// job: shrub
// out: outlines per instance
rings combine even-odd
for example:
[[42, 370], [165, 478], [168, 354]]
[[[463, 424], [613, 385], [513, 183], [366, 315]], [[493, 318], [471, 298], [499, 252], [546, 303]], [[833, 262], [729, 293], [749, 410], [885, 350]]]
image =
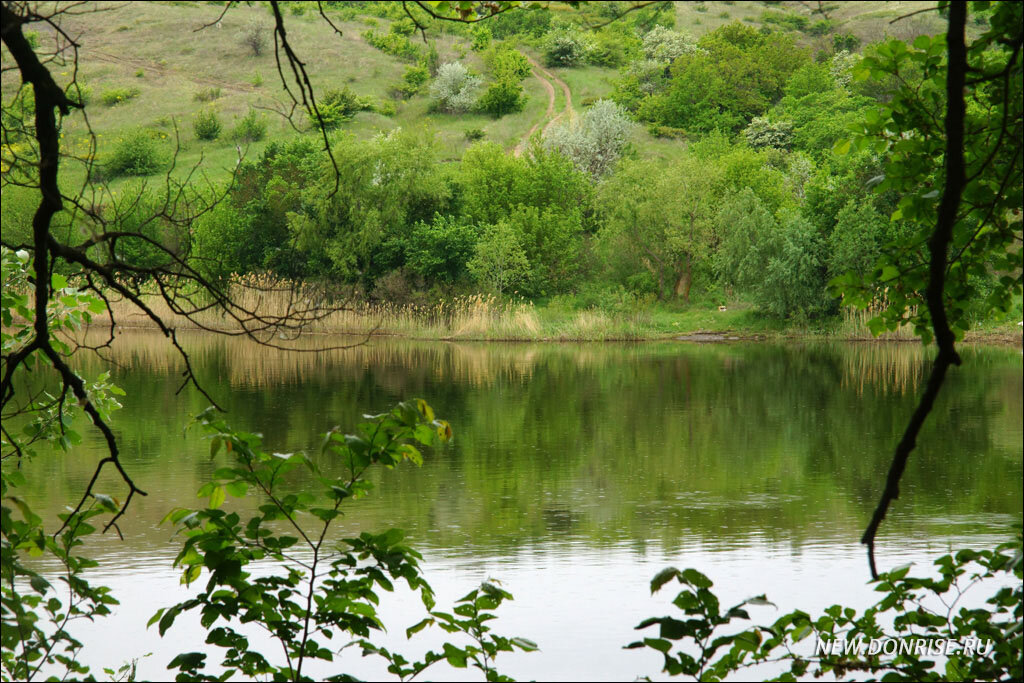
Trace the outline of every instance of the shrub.
[[321, 121], [326, 130], [332, 130], [340, 126], [343, 122], [351, 119], [357, 112], [372, 109], [372, 104], [368, 99], [360, 97], [347, 86], [340, 90], [334, 89], [326, 91], [318, 104]]
[[397, 106], [393, 101], [383, 100], [373, 106], [373, 111], [383, 116], [392, 117], [396, 115], [397, 111]]
[[544, 148], [556, 150], [568, 157], [580, 170], [589, 174], [596, 181], [611, 171], [625, 149], [629, 134], [634, 126], [625, 110], [619, 105], [609, 100], [600, 100], [575, 122], [551, 127], [544, 137]]
[[575, 66], [584, 62], [592, 46], [591, 42], [588, 37], [578, 32], [560, 29], [548, 33], [543, 44], [543, 49], [545, 62], [548, 66], [567, 67]]
[[222, 92], [219, 87], [211, 87], [206, 89], [196, 92], [194, 96], [195, 101], [204, 102], [204, 103], [213, 101], [217, 99], [221, 96]]
[[140, 68], [141, 69], [137, 69], [135, 73], [135, 77], [139, 78], [143, 78], [145, 75], [144, 70]]
[[116, 88], [104, 91], [101, 95], [101, 100], [103, 104], [109, 107], [125, 102], [134, 98], [140, 94], [140, 90], [135, 87], [130, 87], [126, 88]]
[[660, 63], [670, 63], [683, 54], [691, 54], [697, 51], [696, 43], [687, 35], [661, 26], [656, 26], [643, 37], [641, 48], [646, 59]]
[[381, 33], [371, 30], [367, 30], [362, 35], [366, 42], [385, 53], [410, 61], [416, 61], [420, 55], [420, 50], [407, 36], [396, 33]]
[[468, 69], [459, 62], [452, 62], [440, 66], [436, 77], [430, 88], [430, 97], [434, 99], [441, 110], [452, 113], [465, 112], [474, 106], [481, 81], [479, 77], [471, 75]]
[[855, 35], [849, 32], [843, 33], [836, 33], [832, 38], [834, 52], [846, 51], [853, 52], [861, 45], [861, 40]]
[[240, 119], [233, 130], [232, 137], [236, 140], [244, 142], [253, 142], [261, 140], [266, 136], [267, 126], [264, 116], [259, 115], [255, 110], [250, 109], [248, 113]]
[[264, 82], [261, 72], [255, 72], [250, 82], [253, 86], [258, 88], [262, 86]]
[[471, 128], [465, 131], [465, 136], [466, 140], [472, 142], [480, 140], [485, 137], [485, 131], [480, 128]]
[[260, 56], [266, 48], [267, 42], [267, 27], [260, 19], [253, 18], [239, 34], [239, 38], [242, 45], [249, 48], [254, 56]]
[[522, 86], [517, 82], [510, 79], [501, 79], [492, 83], [478, 101], [476, 108], [497, 118], [507, 114], [520, 111], [524, 108], [526, 100]]
[[415, 32], [416, 26], [414, 22], [406, 16], [393, 22], [389, 29], [390, 33], [402, 36], [410, 36]]
[[471, 48], [473, 51], [480, 52], [486, 49], [490, 45], [492, 38], [492, 32], [485, 26], [477, 26], [473, 32], [473, 38]]
[[530, 75], [531, 67], [525, 55], [508, 44], [503, 43], [496, 46], [485, 55], [484, 60], [486, 65], [496, 80], [507, 80], [518, 83]]
[[193, 129], [196, 136], [199, 140], [214, 140], [218, 138], [222, 130], [222, 125], [214, 109], [210, 108], [205, 108], [196, 113], [193, 122]]
[[154, 134], [141, 129], [138, 129], [127, 134], [116, 143], [111, 157], [104, 166], [104, 170], [111, 176], [130, 175], [140, 176], [153, 174], [160, 170], [165, 163], [165, 157]]
[[395, 89], [401, 98], [407, 99], [418, 93], [426, 82], [430, 79], [430, 73], [429, 69], [425, 63], [421, 62], [420, 63], [406, 67], [403, 77], [403, 82]]
[[752, 148], [769, 147], [780, 149], [788, 149], [792, 142], [793, 123], [788, 121], [770, 121], [765, 117], [754, 117], [751, 122], [743, 132], [745, 139]]

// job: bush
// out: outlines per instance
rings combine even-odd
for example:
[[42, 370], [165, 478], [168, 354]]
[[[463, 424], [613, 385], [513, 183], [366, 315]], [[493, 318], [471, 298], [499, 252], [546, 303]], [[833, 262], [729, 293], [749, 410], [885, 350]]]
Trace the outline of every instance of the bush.
[[250, 111], [238, 121], [232, 133], [232, 137], [236, 140], [243, 142], [253, 142], [261, 140], [265, 137], [267, 130], [267, 124], [264, 116], [259, 115], [255, 110], [250, 109]]
[[476, 108], [497, 118], [510, 113], [521, 111], [524, 107], [527, 98], [523, 93], [523, 88], [518, 82], [507, 79], [502, 79], [492, 83], [478, 101]]
[[326, 91], [318, 104], [321, 121], [325, 129], [332, 130], [340, 126], [343, 122], [352, 119], [357, 112], [372, 109], [372, 102], [365, 98], [360, 97], [347, 86], [341, 90], [333, 89]]
[[429, 69], [425, 63], [421, 62], [420, 63], [406, 67], [403, 77], [402, 83], [396, 88], [398, 95], [404, 99], [408, 99], [418, 93], [430, 78], [430, 73]]
[[222, 93], [221, 88], [217, 87], [211, 87], [195, 93], [194, 98], [197, 101], [205, 103], [213, 101], [219, 98]]
[[160, 170], [165, 164], [166, 160], [159, 142], [154, 134], [141, 129], [138, 129], [127, 134], [116, 143], [111, 157], [104, 165], [104, 171], [111, 176], [120, 176], [124, 175], [137, 176], [150, 175]]
[[496, 45], [484, 57], [485, 64], [496, 80], [507, 80], [518, 83], [530, 75], [532, 69], [525, 55], [510, 45], [504, 43]]
[[218, 138], [222, 130], [222, 125], [214, 109], [209, 108], [198, 111], [193, 120], [193, 128], [197, 139], [210, 141]]
[[560, 29], [548, 33], [543, 44], [544, 57], [546, 65], [560, 67], [569, 67], [578, 65], [585, 62], [592, 45], [588, 37], [578, 32]]
[[129, 87], [127, 88], [116, 88], [104, 91], [101, 95], [101, 100], [104, 105], [111, 107], [135, 98], [140, 94], [140, 90], [135, 87]]
[[646, 59], [660, 63], [670, 63], [683, 54], [691, 54], [697, 51], [697, 46], [688, 35], [665, 28], [661, 26], [656, 26], [643, 37], [641, 49]]
[[777, 121], [773, 122], [764, 117], [754, 117], [743, 133], [747, 142], [752, 148], [769, 147], [780, 149], [788, 149], [792, 142], [793, 123], [788, 121]]
[[268, 42], [267, 35], [267, 27], [260, 19], [253, 18], [239, 34], [239, 38], [242, 45], [249, 48], [254, 56], [260, 56], [264, 51]]
[[393, 22], [390, 27], [389, 31], [392, 34], [403, 36], [410, 36], [415, 32], [416, 28], [415, 23], [407, 17], [404, 17]]
[[395, 103], [391, 101], [383, 100], [373, 106], [373, 111], [383, 116], [392, 117], [396, 115], [397, 111], [397, 107]]
[[482, 80], [478, 77], [471, 75], [468, 69], [459, 62], [452, 62], [440, 66], [436, 77], [430, 88], [430, 95], [437, 103], [439, 109], [451, 113], [464, 112], [473, 107], [477, 98], [477, 91]]
[[492, 38], [492, 33], [486, 26], [477, 26], [473, 33], [473, 38], [471, 48], [473, 51], [480, 52], [486, 49], [490, 45]]
[[551, 127], [543, 139], [545, 148], [559, 151], [567, 157], [581, 170], [589, 174], [596, 181], [609, 173], [620, 158], [628, 142], [628, 137], [634, 125], [627, 113], [621, 106], [609, 100], [599, 100], [578, 119], [571, 123]]
[[382, 34], [372, 30], [367, 30], [362, 35], [366, 42], [385, 53], [410, 61], [416, 61], [420, 55], [420, 49], [411, 42], [407, 36], [395, 33]]
[[477, 141], [483, 139], [485, 136], [485, 131], [480, 128], [471, 128], [465, 131], [465, 139], [471, 142]]

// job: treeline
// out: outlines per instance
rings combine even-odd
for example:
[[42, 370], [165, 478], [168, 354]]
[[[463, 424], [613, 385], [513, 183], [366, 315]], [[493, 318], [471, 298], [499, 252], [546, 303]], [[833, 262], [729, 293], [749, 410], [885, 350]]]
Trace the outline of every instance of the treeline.
[[[456, 162], [444, 162], [430, 130], [399, 129], [363, 140], [335, 130], [329, 158], [314, 135], [269, 144], [257, 159], [242, 163], [224, 201], [193, 224], [187, 234], [173, 231], [173, 221], [133, 221], [156, 241], [177, 240], [215, 279], [264, 270], [294, 280], [321, 280], [345, 286], [370, 299], [420, 303], [478, 291], [540, 299], [558, 297], [578, 307], [654, 301], [725, 303], [741, 296], [775, 317], [819, 317], [837, 312], [840, 303], [827, 283], [848, 271], [870, 274], [880, 256], [914, 231], [892, 217], [900, 197], [872, 191], [882, 174], [882, 148], [851, 150], [842, 143], [897, 87], [891, 79], [858, 71], [853, 37], [836, 35], [831, 49], [814, 51], [799, 44], [794, 33], [761, 29], [733, 21], [695, 41], [671, 27], [672, 12], [635, 12], [591, 35], [547, 12], [520, 11], [501, 16], [481, 27], [457, 26], [483, 50], [496, 38], [529, 43], [542, 49], [549, 64], [568, 66], [596, 63], [621, 65], [610, 100], [599, 100], [574, 121], [555, 126], [519, 157], [489, 142], [477, 142]], [[653, 135], [680, 139], [668, 161], [646, 159], [628, 140], [642, 122]], [[146, 259], [144, 241], [119, 240], [122, 258]], [[527, 71], [520, 54], [501, 48], [516, 76], [520, 81]], [[994, 277], [972, 274], [979, 299], [996, 284]], [[152, 208], [141, 200], [120, 219], [129, 222]], [[885, 42], [864, 49], [890, 50]]]

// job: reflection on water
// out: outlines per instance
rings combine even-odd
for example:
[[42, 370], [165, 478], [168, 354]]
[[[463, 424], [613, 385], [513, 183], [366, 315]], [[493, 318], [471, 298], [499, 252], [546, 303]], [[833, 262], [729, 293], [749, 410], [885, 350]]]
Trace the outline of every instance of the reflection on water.
[[[441, 597], [457, 598], [483, 577], [498, 576], [517, 597], [502, 614], [498, 630], [539, 640], [543, 653], [509, 659], [509, 673], [524, 678], [624, 678], [657, 673], [658, 661], [621, 649], [639, 618], [664, 611], [667, 598], [649, 598], [647, 580], [666, 564], [696, 566], [714, 578], [725, 601], [764, 591], [782, 607], [820, 608], [837, 600], [870, 600], [863, 551], [855, 542], [877, 498], [890, 456], [927, 370], [928, 354], [915, 345], [565, 345], [378, 342], [343, 352], [287, 354], [235, 340], [198, 336], [185, 338], [201, 380], [239, 428], [261, 431], [273, 450], [313, 449], [324, 431], [413, 396], [425, 398], [456, 430], [452, 446], [430, 454], [424, 467], [377, 473], [375, 494], [352, 509], [340, 532], [401, 526], [424, 556]], [[923, 560], [959, 543], [987, 544], [1022, 517], [1022, 372], [1018, 349], [967, 349], [964, 366], [953, 372], [904, 478], [903, 494], [882, 530], [878, 546], [883, 566]], [[158, 678], [172, 653], [202, 647], [197, 633], [183, 628], [169, 645], [150, 633], [132, 632], [180, 589], [169, 567], [175, 548], [168, 529], [157, 524], [170, 507], [196, 505], [195, 491], [216, 468], [197, 434], [182, 431], [190, 416], [206, 406], [194, 390], [176, 394], [182, 366], [159, 335], [125, 334], [112, 353], [115, 381], [129, 393], [116, 421], [126, 466], [149, 496], [134, 503], [123, 541], [99, 538], [93, 549], [122, 599], [125, 620], [107, 620], [102, 640], [112, 643], [110, 628], [124, 628], [132, 648], [103, 651], [103, 666], [153, 650], [142, 672]], [[52, 515], [84, 486], [101, 451], [92, 440], [70, 456], [39, 459], [30, 472], [32, 504]], [[399, 599], [385, 606], [395, 627], [389, 644], [416, 653], [399, 634], [420, 615]], [[97, 373], [107, 365], [93, 358], [80, 361], [85, 373]], [[359, 676], [376, 670], [350, 654]]]

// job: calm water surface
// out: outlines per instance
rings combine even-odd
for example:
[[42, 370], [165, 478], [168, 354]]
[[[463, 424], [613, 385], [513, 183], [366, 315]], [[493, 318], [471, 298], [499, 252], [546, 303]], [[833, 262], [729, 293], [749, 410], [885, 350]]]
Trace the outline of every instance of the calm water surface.
[[[665, 565], [694, 566], [710, 576], [725, 604], [763, 592], [784, 609], [818, 610], [834, 602], [867, 605], [872, 597], [859, 535], [876, 501], [893, 448], [923, 383], [929, 355], [915, 345], [472, 344], [381, 342], [346, 351], [312, 354], [276, 352], [242, 341], [198, 336], [185, 338], [201, 378], [238, 428], [262, 432], [271, 450], [314, 450], [321, 434], [335, 425], [351, 427], [362, 413], [382, 412], [403, 398], [423, 397], [454, 426], [453, 445], [429, 454], [424, 467], [374, 473], [375, 493], [353, 507], [340, 532], [404, 528], [444, 606], [487, 578], [497, 578], [517, 599], [501, 609], [496, 632], [537, 640], [540, 654], [505, 656], [501, 671], [521, 679], [631, 679], [660, 671], [659, 657], [620, 648], [637, 636], [631, 627], [647, 616], [671, 612], [669, 591], [651, 598], [647, 582]], [[122, 602], [116, 617], [81, 631], [90, 664], [107, 667], [152, 652], [141, 661], [140, 678], [161, 678], [174, 653], [203, 649], [203, 633], [182, 618], [164, 640], [144, 625], [155, 610], [189, 594], [170, 565], [178, 546], [160, 519], [174, 506], [197, 506], [195, 491], [217, 467], [199, 433], [182, 429], [206, 404], [194, 390], [177, 393], [182, 366], [158, 335], [127, 333], [113, 349], [114, 379], [129, 394], [115, 418], [126, 467], [150, 496], [133, 503], [123, 542], [109, 536], [91, 542], [99, 573]], [[964, 366], [953, 373], [906, 472], [902, 493], [879, 537], [879, 564], [923, 563], [954, 545], [984, 546], [1004, 537], [1022, 515], [1022, 366], [1020, 349], [965, 348]], [[30, 471], [32, 504], [52, 515], [82, 490], [102, 450], [91, 434], [85, 446], [62, 458], [39, 458]], [[414, 656], [441, 642], [427, 634], [406, 642], [403, 629], [423, 617], [419, 603], [399, 594], [382, 605], [385, 622], [393, 626], [383, 643]], [[339, 665], [320, 672], [374, 677], [384, 668], [347, 650]], [[96, 359], [81, 361], [84, 372], [96, 374], [106, 366]], [[428, 679], [477, 676], [438, 669]], [[757, 620], [770, 623], [778, 613], [761, 607]], [[98, 490], [119, 493], [113, 483]]]

